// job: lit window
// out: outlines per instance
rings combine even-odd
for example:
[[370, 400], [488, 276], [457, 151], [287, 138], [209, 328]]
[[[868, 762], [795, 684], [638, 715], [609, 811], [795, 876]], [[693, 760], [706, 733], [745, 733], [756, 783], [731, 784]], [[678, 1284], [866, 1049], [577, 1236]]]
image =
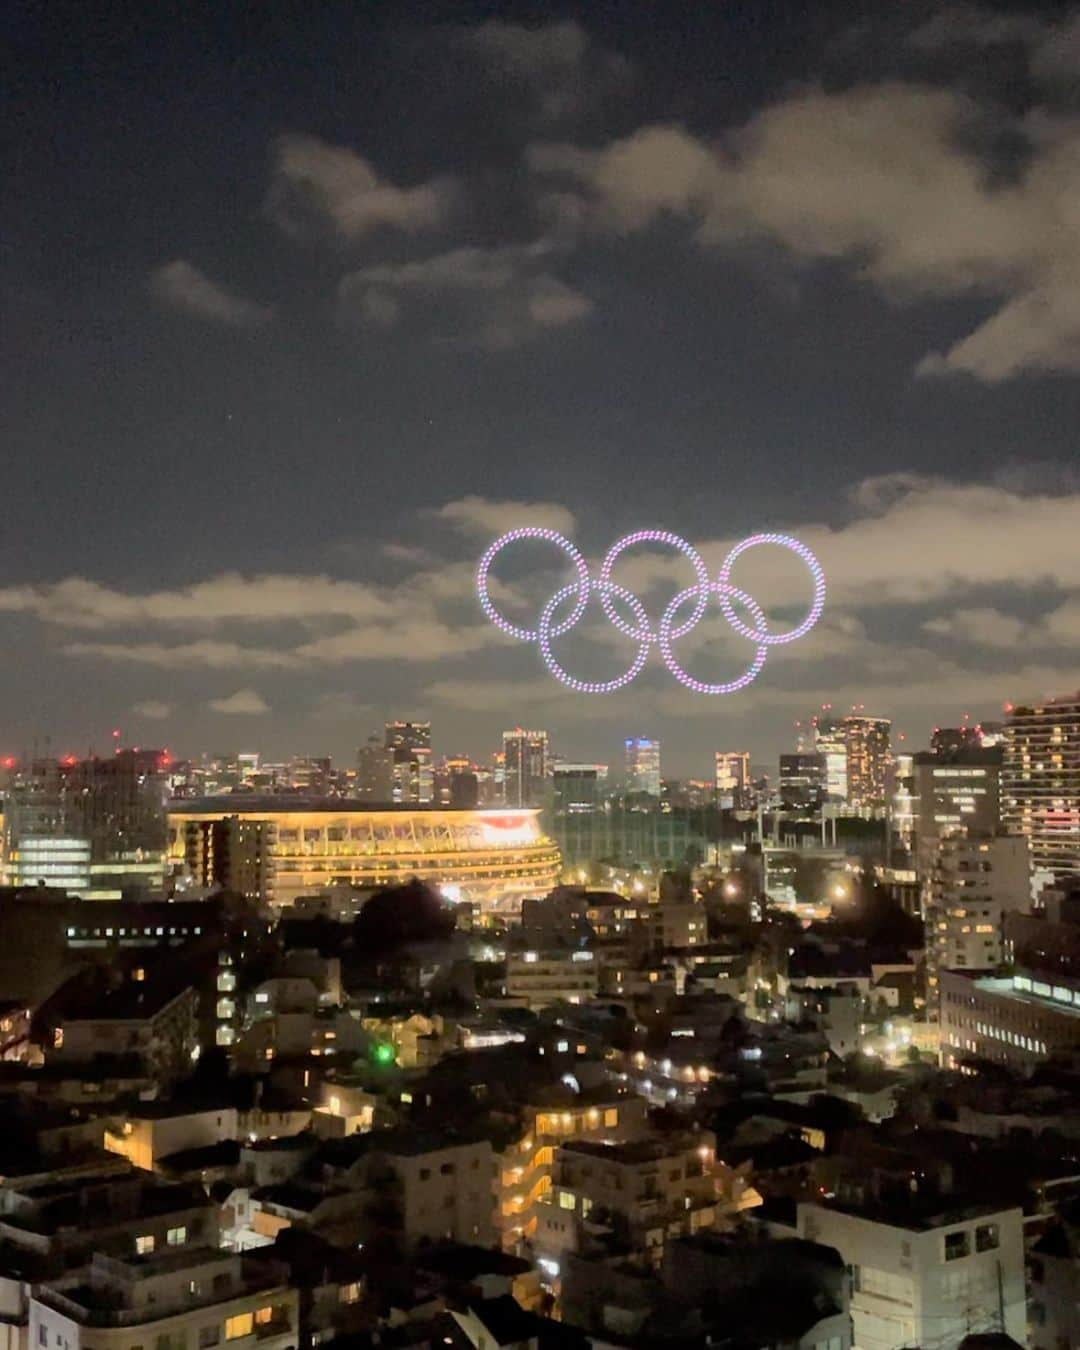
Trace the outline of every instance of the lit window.
[[341, 1286], [339, 1293], [340, 1301], [347, 1304], [351, 1304], [357, 1302], [360, 1297], [360, 1286], [358, 1282], [354, 1282]]
[[269, 1304], [256, 1310], [255, 1315], [255, 1322], [259, 1325], [268, 1325], [273, 1319], [273, 1308]]
[[183, 1245], [187, 1240], [187, 1231], [186, 1226], [178, 1226], [167, 1230], [167, 1241], [168, 1245]]
[[152, 1253], [155, 1248], [155, 1238], [153, 1234], [145, 1234], [136, 1237], [136, 1250], [139, 1255], [146, 1255]]
[[560, 1207], [568, 1210], [572, 1210], [576, 1209], [576, 1196], [572, 1193], [562, 1191], [559, 1195], [559, 1203]]
[[617, 1127], [619, 1119], [618, 1111], [615, 1107], [604, 1111], [604, 1125], [607, 1127]]
[[252, 1312], [245, 1312], [226, 1319], [226, 1340], [237, 1339], [251, 1334], [254, 1326], [254, 1318]]

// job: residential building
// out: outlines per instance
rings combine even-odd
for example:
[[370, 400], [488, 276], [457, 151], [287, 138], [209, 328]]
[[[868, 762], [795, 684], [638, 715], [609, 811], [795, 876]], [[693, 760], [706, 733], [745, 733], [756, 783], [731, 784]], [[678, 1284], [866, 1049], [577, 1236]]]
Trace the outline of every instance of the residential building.
[[1037, 705], [1010, 707], [1005, 730], [1002, 782], [1002, 813], [1005, 826], [1029, 836], [1034, 869], [1057, 876], [1080, 877], [1080, 692]]
[[891, 723], [889, 719], [854, 714], [844, 718], [842, 726], [846, 753], [847, 802], [853, 809], [873, 814], [883, 810], [887, 801], [891, 763], [890, 748], [890, 733]]
[[798, 1204], [798, 1236], [835, 1248], [852, 1271], [851, 1308], [854, 1344], [862, 1350], [894, 1350], [902, 1345], [956, 1347], [968, 1332], [1001, 1332], [1026, 1345], [1026, 1305], [1023, 1215], [1019, 1208], [955, 1207], [947, 1198], [928, 1203], [906, 1202], [901, 1194], [893, 1201], [875, 1197], [840, 1199], [830, 1204], [804, 1203]]
[[167, 1247], [163, 1250], [120, 1257], [95, 1252], [84, 1269], [35, 1285], [29, 1308], [29, 1344], [33, 1347], [60, 1347], [64, 1350], [130, 1350], [149, 1345], [165, 1350], [183, 1347], [228, 1345], [231, 1350], [288, 1350], [298, 1344], [298, 1297], [270, 1263], [258, 1263], [213, 1247]]
[[583, 1003], [596, 996], [598, 983], [597, 966], [592, 950], [556, 950], [542, 951], [531, 949], [523, 952], [508, 955], [505, 988], [507, 998], [535, 1011], [557, 1002]]
[[968, 831], [941, 837], [924, 893], [924, 916], [926, 937], [927, 1011], [929, 1020], [937, 1020], [940, 972], [947, 969], [985, 971], [997, 969], [1004, 957], [1004, 915], [1029, 908], [1031, 877], [1029, 842], [1024, 835], [984, 834]]
[[537, 1205], [538, 1226], [533, 1246], [542, 1259], [557, 1261], [567, 1252], [582, 1251], [602, 1229], [617, 1249], [642, 1254], [658, 1266], [667, 1240], [712, 1228], [731, 1200], [731, 1191], [715, 1153], [715, 1137], [708, 1131], [697, 1131], [670, 1137], [655, 1137], [614, 1144], [584, 1140], [568, 1141], [556, 1150], [551, 1187]]

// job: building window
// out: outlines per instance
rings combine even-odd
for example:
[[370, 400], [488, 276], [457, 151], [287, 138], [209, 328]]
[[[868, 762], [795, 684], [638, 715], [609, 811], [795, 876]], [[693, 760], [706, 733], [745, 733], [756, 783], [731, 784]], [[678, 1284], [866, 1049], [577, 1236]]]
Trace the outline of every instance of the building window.
[[620, 1121], [617, 1108], [611, 1108], [604, 1111], [604, 1125], [607, 1127], [616, 1127]]
[[256, 1325], [267, 1325], [272, 1322], [274, 1310], [272, 1306], [267, 1305], [256, 1310], [254, 1317]]
[[944, 1252], [945, 1260], [949, 1261], [965, 1257], [970, 1254], [970, 1233], [966, 1230], [958, 1230], [958, 1231], [946, 1234], [944, 1241]]
[[186, 1226], [178, 1226], [167, 1230], [167, 1241], [168, 1245], [182, 1245], [186, 1243], [187, 1239], [187, 1231]]
[[38, 1332], [38, 1342], [40, 1346], [48, 1346], [48, 1329], [46, 1323], [39, 1323]]
[[360, 1286], [358, 1282], [353, 1282], [340, 1287], [339, 1296], [341, 1302], [347, 1304], [352, 1304], [357, 1302], [360, 1297]]
[[146, 1255], [152, 1253], [155, 1248], [155, 1238], [153, 1234], [144, 1234], [136, 1237], [136, 1252], [140, 1255]]
[[1000, 1244], [999, 1230], [997, 1224], [986, 1224], [975, 1227], [975, 1247], [977, 1252], [983, 1252], [997, 1249]]
[[220, 1338], [220, 1328], [218, 1324], [214, 1324], [200, 1328], [198, 1338], [199, 1350], [209, 1350], [219, 1344]]
[[559, 1193], [559, 1206], [565, 1209], [572, 1210], [576, 1209], [576, 1195], [564, 1191]]
[[237, 1339], [252, 1334], [254, 1323], [254, 1318], [252, 1312], [246, 1312], [227, 1318], [225, 1325], [226, 1340]]

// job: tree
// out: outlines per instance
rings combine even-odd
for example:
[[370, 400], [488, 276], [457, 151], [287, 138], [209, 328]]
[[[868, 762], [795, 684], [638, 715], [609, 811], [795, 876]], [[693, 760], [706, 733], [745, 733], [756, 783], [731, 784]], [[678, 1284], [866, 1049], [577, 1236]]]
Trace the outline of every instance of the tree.
[[406, 944], [447, 938], [455, 930], [454, 910], [434, 891], [415, 878], [401, 885], [386, 887], [367, 902], [353, 923], [353, 936], [357, 952], [364, 955], [382, 955], [395, 951]]

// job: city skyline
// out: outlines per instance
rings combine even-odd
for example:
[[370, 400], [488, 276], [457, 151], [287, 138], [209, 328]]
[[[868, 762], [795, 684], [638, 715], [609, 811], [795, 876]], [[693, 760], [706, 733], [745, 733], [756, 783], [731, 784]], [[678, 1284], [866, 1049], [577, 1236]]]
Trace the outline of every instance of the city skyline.
[[[864, 705], [910, 731], [1073, 691], [1080, 620], [1080, 481], [1076, 469], [1075, 231], [1065, 227], [1077, 136], [1068, 69], [1071, 10], [1014, 4], [1014, 23], [979, 25], [977, 8], [922, 3], [884, 14], [829, 0], [809, 15], [784, 4], [752, 35], [722, 7], [676, 6], [677, 24], [568, 6], [539, 16], [526, 5], [418, 11], [410, 24], [335, 2], [288, 25], [185, 27], [126, 3], [72, 13], [22, 9], [15, 18], [20, 144], [2, 206], [6, 504], [0, 548], [0, 633], [12, 654], [0, 674], [0, 751], [14, 754], [46, 735], [66, 751], [106, 745], [109, 730], [194, 753], [256, 736], [269, 753], [355, 750], [362, 728], [402, 712], [435, 721], [455, 747], [493, 744], [507, 724], [541, 725], [591, 759], [642, 724], [663, 742], [674, 773], [688, 773], [702, 736], [773, 759], [789, 746], [789, 723], [824, 702]], [[733, 542], [758, 529], [791, 532], [815, 552], [830, 583], [822, 622], [721, 707], [671, 686], [654, 655], [637, 682], [599, 708], [550, 682], [534, 648], [517, 647], [485, 622], [472, 588], [482, 550], [505, 529], [541, 525], [563, 532], [593, 564], [621, 532], [656, 526], [692, 540], [714, 573]], [[796, 619], [810, 592], [798, 563], [755, 555], [738, 560], [736, 580], [780, 626]], [[732, 679], [753, 652], [714, 612], [678, 654], [698, 680]], [[644, 549], [616, 569], [655, 619], [687, 578], [687, 564]], [[593, 680], [619, 673], [634, 650], [599, 620], [566, 639], [566, 666]], [[539, 557], [500, 562], [497, 576], [512, 614], [531, 617], [563, 574]], [[851, 133], [858, 124], [890, 163], [890, 177]], [[262, 53], [257, 78], [236, 76], [253, 49]], [[294, 81], [306, 61], [327, 78]]]

